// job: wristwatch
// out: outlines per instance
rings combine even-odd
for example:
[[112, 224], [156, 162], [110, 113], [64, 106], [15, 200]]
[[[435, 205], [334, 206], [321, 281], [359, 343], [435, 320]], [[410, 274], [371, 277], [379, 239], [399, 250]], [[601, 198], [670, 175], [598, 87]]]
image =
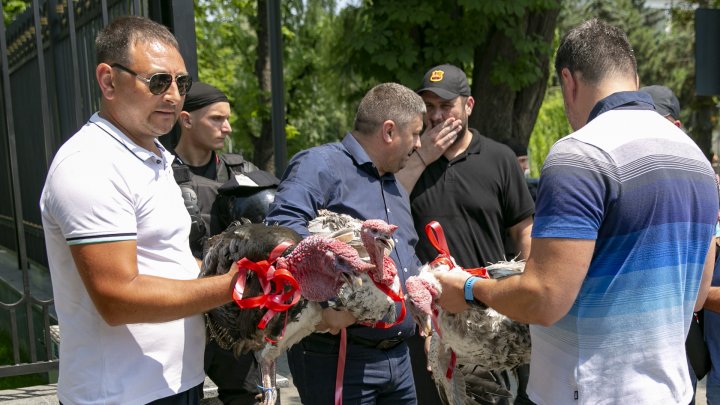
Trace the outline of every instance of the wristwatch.
[[482, 278], [475, 276], [471, 276], [465, 281], [464, 290], [464, 297], [466, 301], [469, 305], [477, 305], [477, 302], [474, 296], [473, 291], [473, 286], [475, 282]]

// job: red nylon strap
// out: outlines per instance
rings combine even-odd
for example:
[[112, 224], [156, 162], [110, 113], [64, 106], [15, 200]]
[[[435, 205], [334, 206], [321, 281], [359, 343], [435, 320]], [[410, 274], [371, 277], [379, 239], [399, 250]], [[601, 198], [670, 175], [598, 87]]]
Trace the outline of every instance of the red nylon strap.
[[474, 276], [480, 277], [485, 279], [489, 279], [490, 278], [486, 268], [472, 268], [470, 269], [463, 269], [467, 272]]
[[[239, 268], [237, 280], [231, 297], [240, 308], [267, 308], [267, 311], [257, 325], [258, 329], [264, 329], [268, 322], [278, 313], [286, 311], [298, 302], [300, 298], [299, 284], [287, 269], [276, 269], [273, 265], [275, 261], [293, 242], [283, 242], [274, 248], [269, 256], [269, 260], [254, 262], [246, 258], [240, 259], [237, 263]], [[263, 294], [249, 298], [242, 298], [246, 284], [248, 269], [255, 272], [262, 286]]]
[[[426, 225], [425, 230], [429, 240], [439, 253], [438, 257], [430, 263], [435, 265], [442, 264], [447, 265], [450, 270], [458, 266], [450, 254], [443, 230], [440, 224], [436, 221], [432, 221]], [[446, 371], [446, 379], [451, 380], [457, 359], [456, 353], [451, 349], [451, 358]], [[462, 269], [472, 275], [487, 279], [490, 278], [485, 268]], [[435, 303], [433, 303], [433, 315], [431, 319], [434, 326], [440, 338], [442, 338], [442, 334], [439, 323], [437, 320], [438, 311]]]
[[436, 221], [431, 221], [426, 225], [425, 230], [427, 236], [431, 243], [438, 251], [441, 256], [449, 256], [449, 250], [444, 234], [443, 230], [440, 224]]
[[347, 342], [347, 333], [346, 328], [342, 328], [340, 338], [340, 344], [338, 356], [338, 361], [336, 374], [335, 391], [335, 405], [342, 405], [342, 399], [343, 385], [345, 364], [346, 360]]

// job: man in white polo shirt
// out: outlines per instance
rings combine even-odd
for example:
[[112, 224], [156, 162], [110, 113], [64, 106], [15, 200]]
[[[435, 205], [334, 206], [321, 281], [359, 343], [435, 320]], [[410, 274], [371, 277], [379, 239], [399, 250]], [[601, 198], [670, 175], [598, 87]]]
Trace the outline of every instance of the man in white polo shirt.
[[223, 276], [198, 279], [199, 267], [188, 247], [190, 221], [171, 167], [173, 158], [156, 139], [171, 129], [181, 111], [185, 95], [192, 84], [174, 36], [163, 26], [143, 17], [119, 17], [102, 30], [96, 39], [96, 76], [102, 95], [100, 111], [59, 149], [49, 170], [40, 203], [55, 300], [62, 336], [58, 398], [64, 404], [104, 403], [109, 404], [198, 404], [202, 389], [205, 336], [202, 312], [230, 301], [232, 284], [236, 269]]

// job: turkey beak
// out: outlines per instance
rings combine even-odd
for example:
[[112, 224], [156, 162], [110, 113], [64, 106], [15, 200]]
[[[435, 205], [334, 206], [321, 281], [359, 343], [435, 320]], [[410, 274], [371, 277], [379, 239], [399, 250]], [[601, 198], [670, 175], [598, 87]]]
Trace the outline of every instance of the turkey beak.
[[382, 247], [382, 249], [384, 256], [389, 256], [392, 251], [394, 248], [395, 244], [394, 240], [390, 237], [376, 237], [375, 239], [376, 245]]

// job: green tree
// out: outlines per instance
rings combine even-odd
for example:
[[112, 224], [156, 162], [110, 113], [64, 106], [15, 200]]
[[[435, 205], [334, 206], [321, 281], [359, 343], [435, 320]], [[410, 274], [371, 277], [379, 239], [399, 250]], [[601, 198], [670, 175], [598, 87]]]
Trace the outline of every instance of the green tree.
[[[672, 2], [670, 9], [648, 8], [644, 0], [594, 0], [587, 2], [569, 2], [561, 13], [560, 31], [564, 32], [581, 21], [593, 17], [597, 17], [621, 28], [626, 32], [635, 52], [641, 86], [659, 84], [669, 87], [678, 97], [682, 108], [681, 119], [685, 128], [698, 145], [709, 157], [711, 146], [711, 132], [717, 120], [716, 98], [695, 96], [695, 54], [694, 10], [700, 1], [684, 1]], [[706, 7], [720, 7], [720, 1], [703, 1]]]
[[7, 28], [12, 21], [27, 8], [30, 4], [30, 0], [3, 0], [1, 5], [3, 13], [5, 27]]
[[[216, 86], [227, 93], [232, 102], [233, 149], [242, 149], [255, 164], [266, 170], [274, 171], [273, 146], [270, 117], [270, 74], [266, 0], [201, 0], [196, 3], [195, 14], [198, 45], [199, 78]], [[286, 128], [289, 155], [316, 144], [338, 139], [347, 123], [335, 76], [329, 70], [329, 40], [334, 34], [335, 0], [289, 0], [282, 2], [282, 26], [284, 75], [286, 110]]]
[[526, 145], [544, 94], [549, 72], [548, 65], [552, 39], [560, 4], [550, 0], [520, 0], [509, 2], [458, 0], [443, 0], [433, 1], [411, 0], [400, 2], [388, 0], [364, 0], [360, 6], [346, 8], [340, 14], [342, 34], [336, 37], [334, 70], [338, 72], [343, 93], [351, 105], [374, 83], [390, 81], [400, 82], [412, 88], [417, 88], [425, 71], [433, 65], [448, 62], [464, 68], [470, 75], [472, 93], [477, 103], [469, 124], [488, 136], [501, 141], [517, 140]]
[[531, 177], [539, 177], [542, 165], [552, 145], [558, 140], [566, 135], [570, 134], [572, 130], [566, 118], [563, 100], [559, 85], [548, 88], [530, 139], [528, 150], [529, 150]]
[[414, 89], [419, 85], [423, 74], [431, 66], [448, 62], [464, 68], [470, 79], [475, 108], [470, 120], [470, 125], [489, 137], [502, 141], [517, 140], [526, 145], [545, 91], [551, 42], [559, 7], [557, 1], [528, 0], [505, 2], [450, 0], [429, 2], [420, 0], [397, 1], [385, 0], [365, 0], [360, 7], [347, 8], [340, 14], [344, 31], [335, 46], [338, 57], [336, 67], [346, 81], [342, 87], [348, 100], [357, 100], [372, 83], [396, 80]]
[[[560, 14], [556, 40], [568, 30], [585, 20], [596, 17], [624, 29], [634, 49], [638, 66], [640, 85], [662, 84], [672, 89], [678, 97], [682, 108], [681, 120], [690, 134], [703, 151], [710, 157], [710, 141], [712, 128], [716, 126], [717, 120], [716, 98], [695, 96], [694, 22], [694, 2], [688, 1], [672, 3], [673, 8], [667, 10], [647, 7], [643, 0], [594, 0], [565, 2]], [[563, 114], [557, 113], [563, 108], [560, 93], [551, 87], [548, 91], [530, 141], [532, 175], [537, 176], [552, 143], [560, 137], [570, 133], [570, 129]], [[551, 86], [559, 86], [554, 73], [551, 77]], [[720, 7], [720, 1], [714, 1], [705, 6]]]
[[[470, 124], [489, 136], [502, 141], [517, 139], [526, 145], [543, 97], [547, 81], [551, 41], [560, 4], [552, 0], [520, 0], [512, 2], [481, 2], [466, 0], [442, 0], [438, 2], [367, 0], [356, 6], [347, 6], [337, 14], [335, 0], [288, 0], [283, 2], [282, 26], [288, 149], [290, 154], [309, 146], [338, 139], [349, 129], [359, 98], [377, 82], [395, 81], [416, 88], [423, 74], [432, 65], [448, 62], [462, 66], [470, 75], [476, 106]], [[200, 78], [226, 91], [233, 102], [234, 142], [260, 167], [270, 169], [273, 163], [269, 116], [269, 77], [264, 7], [267, 0], [198, 0], [196, 10]]]

